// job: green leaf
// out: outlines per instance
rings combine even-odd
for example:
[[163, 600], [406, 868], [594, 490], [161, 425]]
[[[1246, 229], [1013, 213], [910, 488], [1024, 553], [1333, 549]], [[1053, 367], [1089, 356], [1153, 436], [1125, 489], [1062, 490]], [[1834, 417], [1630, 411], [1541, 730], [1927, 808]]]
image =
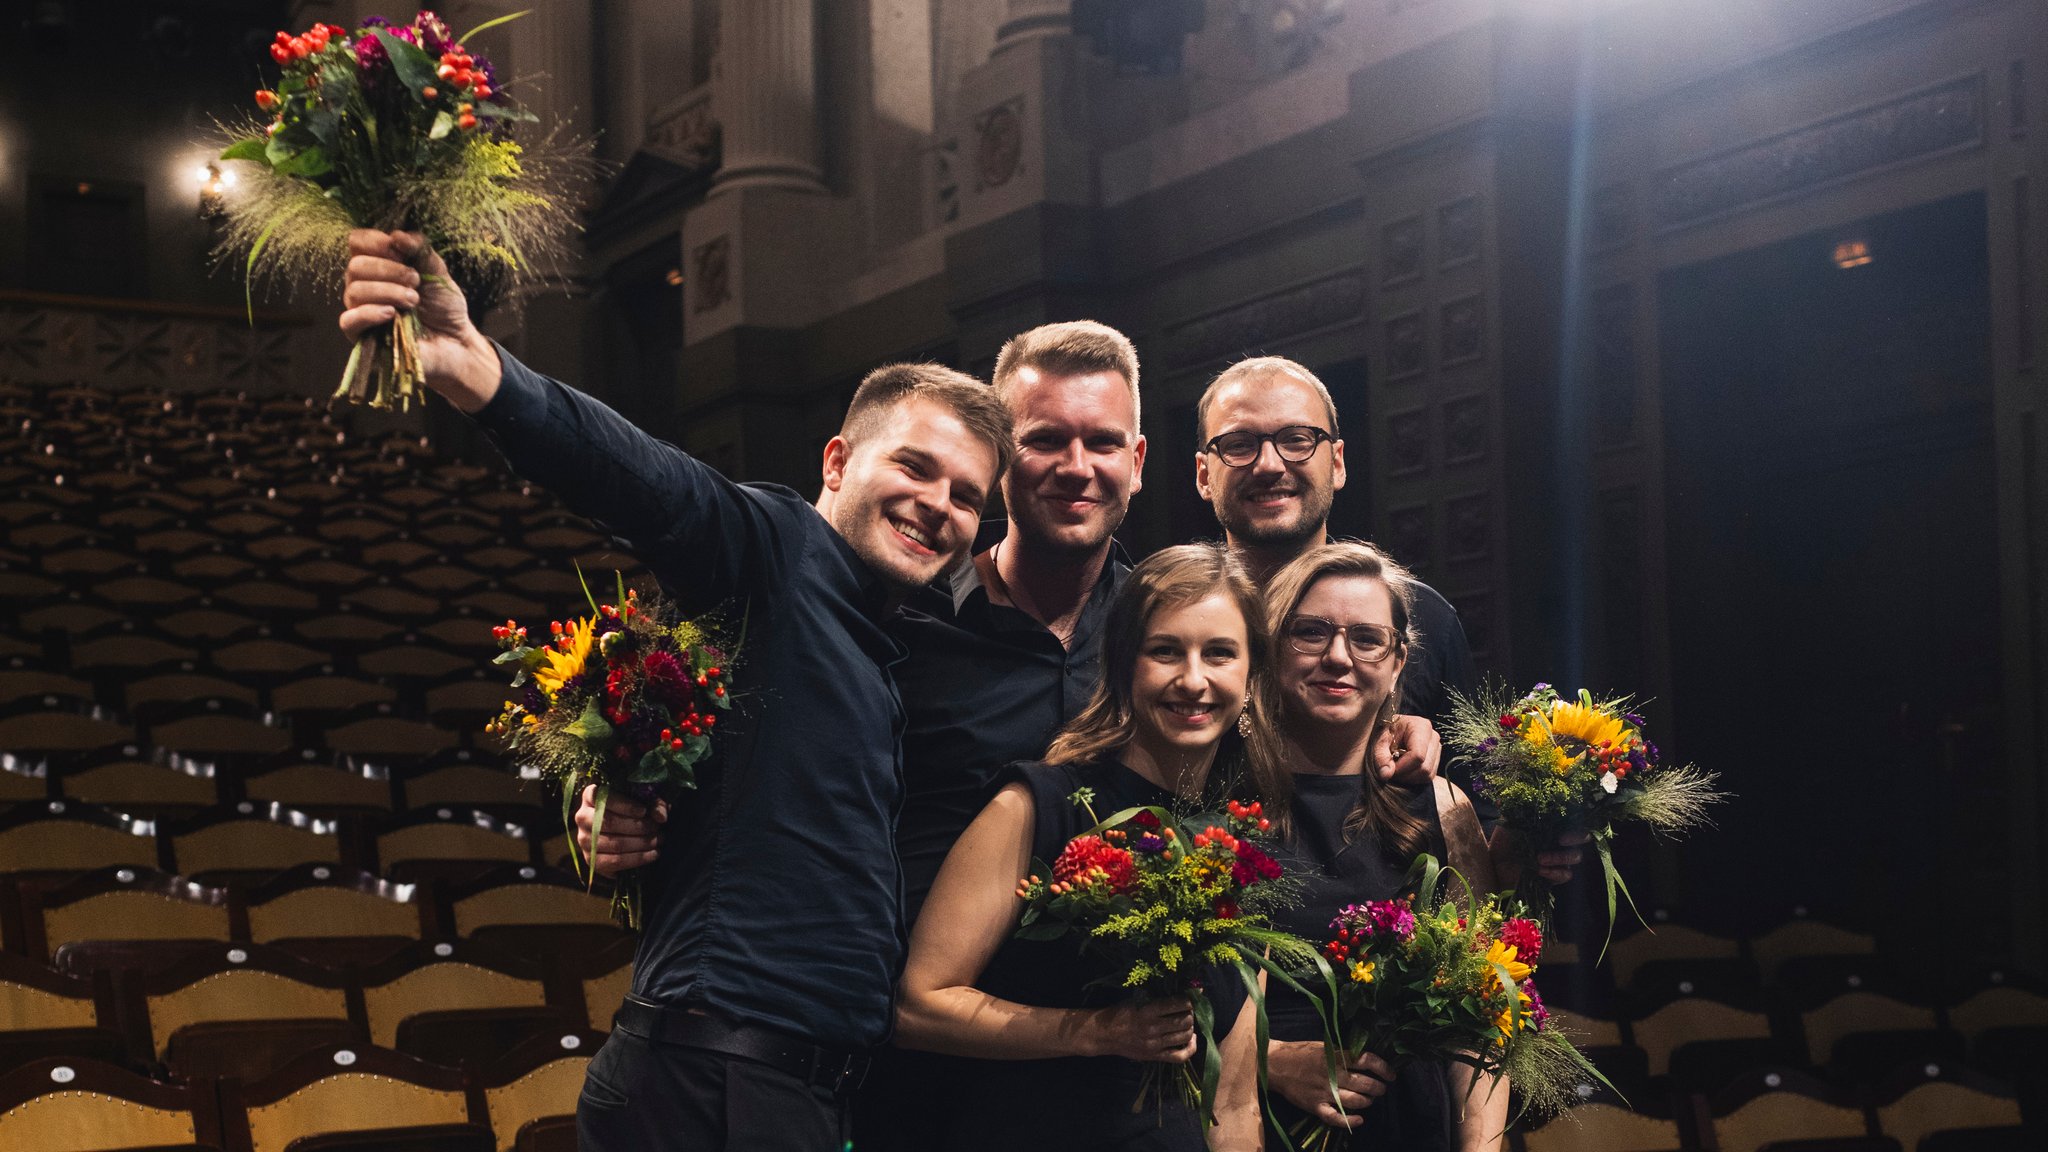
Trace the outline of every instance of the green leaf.
[[629, 782], [637, 784], [657, 784], [666, 780], [675, 767], [676, 761], [672, 754], [663, 749], [655, 749], [644, 755], [633, 772], [628, 777]]
[[601, 614], [598, 605], [591, 592], [586, 578], [580, 567], [580, 563], [574, 565], [582, 589], [590, 606], [593, 618]]
[[310, 179], [328, 174], [332, 169], [332, 164], [325, 150], [316, 144], [305, 148], [279, 162], [274, 162], [272, 166], [276, 174]]
[[427, 99], [421, 94], [424, 88], [439, 84], [435, 61], [416, 45], [398, 38], [386, 29], [378, 28], [372, 31], [385, 48], [399, 81], [417, 101], [425, 103]]
[[[594, 797], [594, 808], [591, 831], [591, 842], [593, 855], [598, 845], [610, 795], [610, 785], [600, 778], [596, 783]], [[593, 888], [596, 873], [593, 865], [586, 880], [587, 888]]]
[[436, 114], [429, 131], [429, 139], [438, 140], [445, 138], [453, 129], [454, 119], [449, 112], [443, 110]]
[[466, 45], [470, 39], [482, 32], [529, 14], [532, 10], [528, 9], [495, 18], [477, 26], [464, 35], [457, 39], [456, 43]]
[[270, 164], [266, 153], [269, 140], [265, 137], [250, 137], [236, 141], [221, 153], [220, 160], [243, 160]]
[[562, 809], [572, 869], [578, 879], [583, 879], [589, 865], [576, 838], [574, 816], [579, 806], [582, 778], [580, 773], [572, 769], [563, 780]]
[[608, 738], [613, 734], [613, 728], [600, 713], [597, 701], [595, 697], [586, 704], [584, 712], [575, 720], [563, 728], [564, 733], [578, 738], [588, 744]]
[[245, 263], [245, 305], [250, 326], [254, 328], [253, 309], [253, 285], [254, 271], [258, 259], [271, 237], [277, 225], [274, 218], [271, 223], [264, 228], [253, 243]]

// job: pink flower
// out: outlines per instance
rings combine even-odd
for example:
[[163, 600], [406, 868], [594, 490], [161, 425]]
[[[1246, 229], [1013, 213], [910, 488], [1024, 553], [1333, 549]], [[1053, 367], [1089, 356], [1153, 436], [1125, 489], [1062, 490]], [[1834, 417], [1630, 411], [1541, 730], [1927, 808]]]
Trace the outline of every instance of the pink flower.
[[1522, 918], [1515, 918], [1504, 921], [1497, 935], [1501, 942], [1516, 949], [1517, 958], [1520, 962], [1533, 965], [1537, 962], [1543, 945], [1541, 926], [1533, 921]]

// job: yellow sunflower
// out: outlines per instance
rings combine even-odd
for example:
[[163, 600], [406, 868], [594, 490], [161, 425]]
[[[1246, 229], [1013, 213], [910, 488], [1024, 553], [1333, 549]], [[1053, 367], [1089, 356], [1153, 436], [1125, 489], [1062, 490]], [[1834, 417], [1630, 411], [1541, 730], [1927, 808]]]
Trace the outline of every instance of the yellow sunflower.
[[[1504, 1041], [1510, 1039], [1516, 1030], [1513, 1009], [1503, 1009], [1497, 1016], [1495, 1022], [1496, 1028]], [[1528, 1011], [1532, 1002], [1531, 997], [1526, 993], [1518, 991], [1517, 995], [1523, 1012], [1520, 1028], [1525, 1030], [1535, 1024]]]
[[1548, 726], [1556, 738], [1576, 740], [1590, 747], [1599, 747], [1603, 742], [1608, 746], [1619, 746], [1626, 737], [1626, 728], [1622, 721], [1599, 710], [1581, 704], [1561, 701], [1554, 705], [1548, 719]]
[[565, 632], [566, 650], [551, 647], [544, 651], [544, 663], [533, 672], [533, 679], [551, 698], [559, 693], [564, 683], [580, 674], [584, 669], [593, 646], [594, 617], [568, 624]]
[[1499, 973], [1491, 969], [1496, 964], [1506, 969], [1508, 974], [1517, 985], [1527, 979], [1532, 970], [1532, 966], [1517, 960], [1517, 948], [1496, 939], [1490, 943], [1485, 959], [1489, 965], [1488, 992], [1497, 991], [1500, 985]]

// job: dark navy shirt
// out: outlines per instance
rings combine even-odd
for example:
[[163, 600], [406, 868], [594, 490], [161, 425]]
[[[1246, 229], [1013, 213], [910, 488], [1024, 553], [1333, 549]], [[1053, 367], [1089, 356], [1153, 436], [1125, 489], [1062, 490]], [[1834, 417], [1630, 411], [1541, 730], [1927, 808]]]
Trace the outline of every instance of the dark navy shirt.
[[[1477, 693], [1477, 677], [1469, 645], [1455, 608], [1430, 586], [1418, 580], [1414, 583], [1412, 625], [1420, 637], [1418, 647], [1411, 653], [1400, 680], [1400, 712], [1429, 719], [1440, 733], [1448, 729], [1452, 690], [1471, 700]], [[1483, 828], [1490, 834], [1500, 815], [1492, 798], [1475, 788], [1469, 766], [1453, 760], [1447, 748], [1442, 773], [1470, 796]]]
[[517, 471], [624, 539], [688, 616], [722, 608], [747, 626], [736, 674], [740, 697], [694, 792], [675, 806], [650, 875], [631, 991], [655, 1003], [690, 1003], [785, 1030], [831, 1048], [864, 1049], [882, 1042], [892, 1024], [893, 988], [906, 951], [900, 877], [892, 832], [902, 793], [899, 747], [904, 715], [890, 673], [903, 649], [884, 629], [890, 592], [812, 506], [787, 487], [735, 483], [671, 445], [655, 440], [600, 403], [526, 368], [500, 349], [503, 371], [499, 392], [475, 417]]
[[[974, 564], [962, 564], [950, 577], [916, 594], [892, 628], [909, 652], [895, 674], [906, 712], [903, 753], [906, 795], [896, 835], [904, 872], [907, 922], [912, 923], [954, 842], [994, 796], [1000, 771], [1010, 762], [1038, 760], [1060, 728], [1086, 705], [1100, 677], [1101, 635], [1113, 595], [1130, 567], [1120, 547], [1114, 546], [1077, 620], [1069, 648], [1033, 617], [1016, 608], [992, 603]], [[984, 522], [974, 548], [977, 555], [1003, 538], [1007, 521]]]

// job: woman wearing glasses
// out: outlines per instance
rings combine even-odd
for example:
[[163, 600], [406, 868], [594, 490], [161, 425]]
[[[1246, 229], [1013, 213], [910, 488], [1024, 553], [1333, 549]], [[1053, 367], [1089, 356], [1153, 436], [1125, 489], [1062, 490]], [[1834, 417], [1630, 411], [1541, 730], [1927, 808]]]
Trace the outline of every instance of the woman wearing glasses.
[[[1292, 794], [1283, 815], [1282, 863], [1288, 875], [1305, 884], [1300, 907], [1280, 917], [1279, 927], [1315, 942], [1326, 938], [1330, 922], [1345, 905], [1397, 896], [1414, 857], [1424, 851], [1450, 860], [1480, 886], [1491, 886], [1486, 851], [1468, 801], [1448, 781], [1415, 791], [1382, 781], [1367, 763], [1375, 737], [1394, 714], [1400, 677], [1413, 649], [1411, 575], [1368, 544], [1335, 543], [1310, 550], [1282, 568], [1267, 586], [1267, 622], [1272, 634], [1280, 723]], [[1341, 1074], [1336, 1109], [1325, 1064], [1322, 1027], [1311, 1004], [1289, 988], [1269, 985], [1269, 1077], [1275, 1117], [1291, 1129], [1307, 1113], [1340, 1132], [1350, 1129], [1350, 1147], [1457, 1152], [1499, 1148], [1509, 1094], [1484, 1083], [1466, 1100], [1470, 1071], [1462, 1066], [1415, 1065], [1391, 1079], [1387, 1065], [1369, 1054]]]

